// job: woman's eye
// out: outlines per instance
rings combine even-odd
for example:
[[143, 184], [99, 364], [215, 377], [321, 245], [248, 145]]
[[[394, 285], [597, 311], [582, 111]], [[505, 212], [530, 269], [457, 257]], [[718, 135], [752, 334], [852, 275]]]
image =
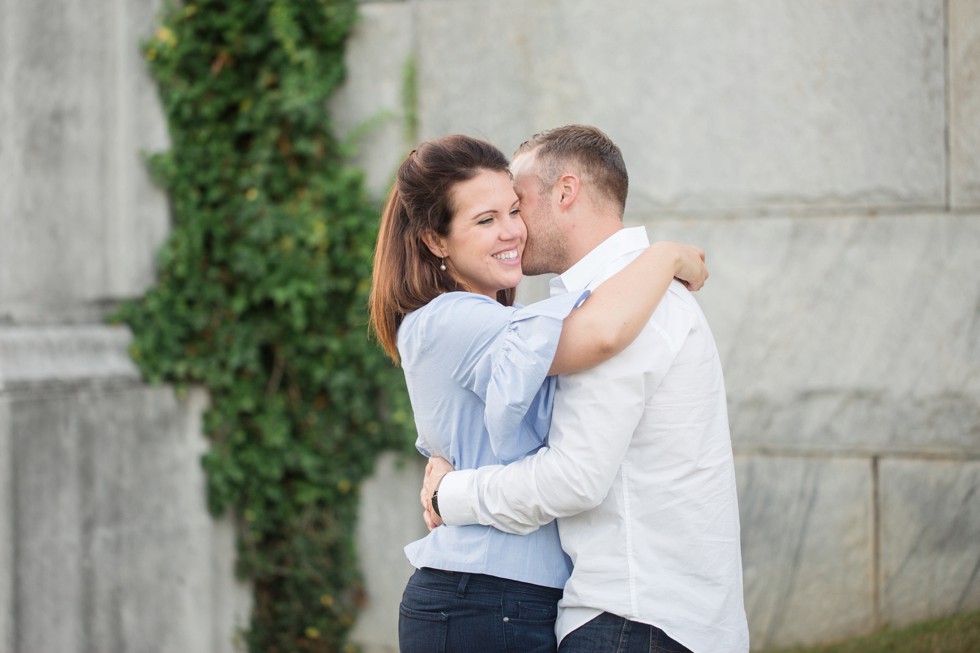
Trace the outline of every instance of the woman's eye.
[[493, 216], [486, 216], [478, 221], [478, 224], [490, 224], [493, 220]]
[[511, 216], [515, 216], [520, 215], [520, 210], [519, 208], [515, 208], [511, 210], [510, 213]]

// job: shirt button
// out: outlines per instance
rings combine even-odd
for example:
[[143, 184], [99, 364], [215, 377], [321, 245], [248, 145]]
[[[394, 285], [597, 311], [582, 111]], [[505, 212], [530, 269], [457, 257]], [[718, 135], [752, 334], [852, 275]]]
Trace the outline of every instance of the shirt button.
[[504, 617], [502, 621], [506, 623], [509, 622], [509, 617]]

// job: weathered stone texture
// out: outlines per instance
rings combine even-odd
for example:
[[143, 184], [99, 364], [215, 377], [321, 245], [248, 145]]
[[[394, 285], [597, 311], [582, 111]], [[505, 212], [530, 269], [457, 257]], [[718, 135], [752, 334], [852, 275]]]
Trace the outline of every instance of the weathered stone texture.
[[953, 207], [980, 207], [980, 4], [975, 0], [949, 0], [949, 91], [950, 113], [950, 178], [951, 203]]
[[140, 381], [141, 375], [126, 351], [131, 339], [131, 332], [123, 327], [109, 327], [98, 325], [83, 326], [0, 327], [0, 392], [9, 387], [17, 388], [72, 384], [98, 379]]
[[[427, 531], [421, 519], [421, 509], [418, 497], [424, 470], [424, 459], [420, 456], [413, 456], [407, 460], [401, 459], [395, 454], [386, 454], [380, 458], [374, 476], [362, 485], [357, 542], [365, 584], [369, 588], [368, 603], [359, 616], [351, 637], [368, 653], [398, 653], [397, 624], [398, 608], [403, 590], [413, 570], [404, 554], [403, 545], [425, 536]], [[397, 533], [396, 537], [388, 536]]]
[[720, 349], [725, 370], [733, 435], [737, 447], [853, 452], [873, 450], [932, 452], [980, 451], [980, 231], [980, 216], [934, 214], [891, 217], [769, 218], [726, 220], [648, 220], [650, 237], [696, 243], [705, 248], [712, 277], [697, 297], [708, 317]]
[[350, 38], [345, 56], [347, 71], [346, 82], [329, 103], [338, 135], [342, 138], [355, 138], [357, 153], [353, 161], [365, 171], [368, 188], [376, 197], [383, 197], [392, 183], [394, 172], [400, 162], [414, 146], [408, 125], [411, 107], [406, 106], [407, 85], [410, 76], [408, 70], [413, 58], [414, 16], [410, 4], [385, 2], [361, 6], [361, 19]]
[[8, 431], [2, 433], [15, 463], [12, 476], [16, 600], [15, 651], [93, 651], [118, 652], [148, 650], [173, 653], [232, 651], [233, 627], [244, 625], [248, 607], [247, 591], [232, 580], [233, 539], [212, 520], [205, 507], [203, 473], [198, 462], [206, 443], [200, 434], [204, 394], [193, 393], [189, 401], [177, 402], [171, 389], [107, 385], [66, 393], [14, 394], [9, 401]]
[[9, 407], [5, 398], [0, 395], [0, 651], [14, 651], [14, 591], [15, 571], [13, 517], [13, 461], [11, 457], [9, 430]]
[[736, 462], [742, 530], [742, 548], [746, 607], [753, 650], [846, 636], [867, 631], [874, 623], [872, 559], [873, 515], [871, 466], [864, 460], [776, 457], [740, 457]]
[[737, 209], [783, 206], [943, 206], [945, 202], [944, 14], [942, 0], [912, 0], [887, 4], [830, 0], [790, 4], [773, 0], [722, 0], [694, 3], [677, 0], [586, 2], [502, 0], [491, 3], [417, 1], [420, 137], [456, 132], [487, 137], [509, 152], [534, 131], [570, 122], [589, 122], [606, 130], [622, 147], [632, 170], [631, 207], [636, 210]]
[[167, 204], [163, 194], [150, 183], [141, 156], [142, 148], [158, 149], [166, 143], [165, 122], [138, 49], [138, 35], [147, 35], [157, 2], [76, 4], [49, 0], [17, 4], [4, 2], [0, 51], [0, 96], [0, 177], [5, 180], [0, 202], [0, 321], [47, 322], [90, 320], [99, 313], [105, 301], [139, 294], [152, 280], [154, 255], [169, 225]]
[[883, 621], [894, 623], [903, 623], [980, 609], [980, 501], [976, 498], [980, 481], [980, 461], [967, 462], [943, 460], [885, 460], [880, 463], [881, 529], [881, 608]]

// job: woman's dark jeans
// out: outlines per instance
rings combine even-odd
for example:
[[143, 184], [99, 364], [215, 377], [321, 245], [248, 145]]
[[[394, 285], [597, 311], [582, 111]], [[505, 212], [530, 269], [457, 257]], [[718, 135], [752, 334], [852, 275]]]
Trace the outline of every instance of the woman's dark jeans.
[[557, 646], [554, 627], [561, 590], [491, 576], [426, 569], [416, 571], [407, 584], [400, 607], [399, 624], [400, 653], [555, 653]]

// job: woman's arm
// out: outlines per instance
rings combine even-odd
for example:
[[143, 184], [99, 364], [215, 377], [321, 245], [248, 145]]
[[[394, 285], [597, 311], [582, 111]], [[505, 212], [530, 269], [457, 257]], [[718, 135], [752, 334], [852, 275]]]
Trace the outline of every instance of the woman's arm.
[[656, 242], [626, 267], [603, 283], [575, 310], [564, 320], [557, 350], [549, 371], [550, 375], [571, 373], [590, 368], [614, 356], [624, 349], [637, 337], [664, 295], [672, 279], [678, 277], [691, 291], [701, 288], [708, 276], [703, 250], [693, 246], [669, 242]]

